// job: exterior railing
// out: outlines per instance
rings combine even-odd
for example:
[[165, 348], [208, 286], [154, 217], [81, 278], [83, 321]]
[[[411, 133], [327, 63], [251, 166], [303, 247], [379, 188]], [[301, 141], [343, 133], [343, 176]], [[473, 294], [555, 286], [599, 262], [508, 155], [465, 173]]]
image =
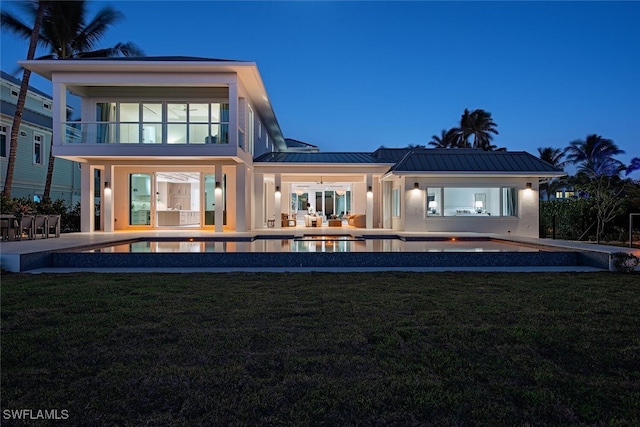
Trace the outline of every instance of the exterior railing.
[[63, 144], [229, 144], [229, 123], [185, 123], [163, 122], [144, 123], [134, 122], [63, 122], [64, 137]]

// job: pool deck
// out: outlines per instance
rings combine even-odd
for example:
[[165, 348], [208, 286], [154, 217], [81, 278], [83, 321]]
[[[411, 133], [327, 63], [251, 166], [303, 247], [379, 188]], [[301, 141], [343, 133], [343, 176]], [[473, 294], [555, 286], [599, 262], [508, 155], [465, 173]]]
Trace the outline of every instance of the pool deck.
[[[576, 252], [602, 260], [604, 256], [611, 259], [611, 254], [618, 252], [628, 252], [640, 257], [640, 249], [635, 249], [571, 241], [531, 238], [491, 234], [467, 233], [415, 233], [397, 232], [386, 229], [367, 229], [348, 227], [337, 228], [323, 227], [315, 228], [303, 227], [279, 228], [270, 228], [260, 229], [249, 232], [231, 232], [215, 233], [210, 231], [181, 229], [176, 230], [123, 231], [113, 232], [75, 233], [66, 233], [56, 238], [1, 242], [0, 257], [2, 268], [8, 271], [37, 273], [50, 272], [93, 271], [97, 272], [132, 271], [194, 272], [201, 271], [219, 272], [242, 271], [384, 271], [396, 270], [401, 271], [604, 271], [603, 262], [592, 264], [561, 266], [467, 266], [463, 265], [432, 267], [409, 265], [395, 265], [391, 267], [317, 266], [298, 267], [294, 266], [217, 267], [151, 268], [138, 267], [134, 268], [119, 267], [111, 268], [98, 265], [82, 268], [51, 268], [47, 267], [26, 269], [22, 267], [25, 258], [76, 248], [84, 248], [137, 239], [172, 238], [186, 239], [191, 238], [231, 239], [252, 238], [256, 236], [269, 236], [286, 238], [307, 235], [349, 234], [355, 236], [365, 236], [370, 238], [396, 236], [407, 239], [434, 239], [455, 237], [462, 238], [487, 238], [531, 245], [547, 246], [560, 250]], [[613, 268], [609, 261], [609, 269]]]

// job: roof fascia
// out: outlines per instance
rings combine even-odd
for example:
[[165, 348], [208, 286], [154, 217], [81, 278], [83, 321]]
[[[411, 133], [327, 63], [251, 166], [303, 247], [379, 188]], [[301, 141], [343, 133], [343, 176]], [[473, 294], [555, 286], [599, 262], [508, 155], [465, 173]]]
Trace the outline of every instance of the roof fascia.
[[564, 172], [458, 172], [415, 172], [417, 171], [408, 172], [388, 171], [381, 179], [392, 179], [394, 176], [399, 177], [407, 177], [411, 176], [415, 177], [432, 178], [450, 178], [454, 177], [465, 178], [520, 178], [528, 178], [532, 177], [545, 178], [557, 178], [569, 175]]

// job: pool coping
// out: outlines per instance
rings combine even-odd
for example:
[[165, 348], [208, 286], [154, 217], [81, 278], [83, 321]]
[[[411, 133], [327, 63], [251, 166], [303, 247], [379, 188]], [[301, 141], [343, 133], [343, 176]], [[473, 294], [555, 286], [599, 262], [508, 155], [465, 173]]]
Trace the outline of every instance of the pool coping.
[[[59, 238], [42, 239], [14, 242], [2, 242], [0, 257], [2, 269], [13, 272], [42, 271], [62, 272], [63, 268], [52, 268], [51, 258], [53, 253], [105, 245], [142, 239], [163, 239], [184, 240], [186, 236], [214, 241], [247, 241], [259, 236], [273, 239], [301, 237], [305, 235], [348, 235], [376, 239], [400, 237], [405, 240], [446, 240], [453, 237], [453, 233], [410, 233], [379, 229], [367, 230], [348, 230], [338, 233], [333, 230], [311, 230], [303, 229], [285, 233], [280, 230], [259, 229], [252, 232], [225, 232], [219, 235], [214, 235], [209, 231], [186, 230], [172, 231], [157, 230], [153, 231], [105, 233], [101, 232], [64, 234]], [[532, 238], [484, 233], [454, 233], [463, 240], [484, 239], [551, 248], [561, 253], [570, 252], [578, 254], [578, 265], [565, 267], [570, 271], [578, 267], [589, 267], [596, 271], [613, 271], [612, 254], [619, 252], [630, 252], [640, 257], [640, 250], [635, 249], [589, 243], [558, 240]], [[342, 268], [358, 269], [355, 265], [337, 265], [328, 267], [321, 265], [289, 265], [281, 264], [260, 267], [262, 272], [266, 268], [276, 268], [280, 271], [291, 271], [286, 268], [296, 268], [311, 272], [313, 268], [330, 268], [334, 270]], [[459, 264], [451, 266], [434, 266], [439, 269], [470, 269], [480, 271], [485, 267], [495, 271], [500, 267], [522, 269], [528, 267], [523, 265], [464, 265]], [[429, 266], [419, 266], [405, 261], [399, 264], [383, 266], [369, 265], [368, 269], [398, 270], [405, 268], [428, 270]], [[239, 266], [228, 264], [221, 268], [207, 267], [207, 271], [232, 271], [239, 268], [247, 271], [255, 267]], [[204, 268], [200, 266], [188, 266], [172, 268], [174, 272]], [[95, 265], [86, 265], [82, 271], [100, 271], [102, 267]], [[409, 259], [411, 252], [403, 252], [405, 258]], [[140, 266], [135, 268], [142, 272], [144, 267]], [[542, 270], [544, 266], [532, 266]], [[558, 266], [546, 266], [554, 269]], [[320, 253], [322, 257], [328, 254]], [[399, 259], [394, 262], [403, 261]]]

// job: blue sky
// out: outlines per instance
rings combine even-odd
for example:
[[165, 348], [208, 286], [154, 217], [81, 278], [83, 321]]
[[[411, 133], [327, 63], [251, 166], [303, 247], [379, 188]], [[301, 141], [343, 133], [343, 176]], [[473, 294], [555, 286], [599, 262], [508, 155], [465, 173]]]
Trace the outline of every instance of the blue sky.
[[[149, 55], [179, 55], [256, 61], [284, 135], [320, 146], [322, 151], [372, 151], [379, 147], [403, 147], [409, 144], [427, 144], [433, 135], [456, 125], [464, 109], [481, 108], [491, 112], [500, 133], [493, 142], [512, 151], [524, 150], [536, 155], [538, 146], [566, 147], [570, 141], [595, 133], [614, 140], [626, 153], [618, 158], [626, 163], [640, 155], [640, 49], [640, 2], [360, 2], [335, 2], [93, 1], [92, 10], [109, 3], [127, 16], [106, 35], [102, 47], [131, 40]], [[13, 73], [16, 61], [26, 56], [27, 43], [3, 32], [1, 43], [2, 70]], [[36, 78], [31, 83], [50, 94], [50, 83]], [[3, 6], [16, 11], [11, 2], [3, 1]]]

